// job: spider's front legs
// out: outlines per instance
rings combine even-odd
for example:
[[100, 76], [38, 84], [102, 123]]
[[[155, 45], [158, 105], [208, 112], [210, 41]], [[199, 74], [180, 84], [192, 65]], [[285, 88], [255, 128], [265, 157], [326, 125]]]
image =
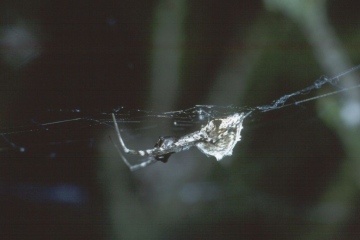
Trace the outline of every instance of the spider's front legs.
[[125, 163], [130, 169], [131, 171], [135, 171], [141, 168], [143, 168], [155, 162], [157, 161], [153, 158], [150, 158], [147, 160], [141, 163], [133, 165], [131, 164], [130, 163], [121, 152], [117, 146], [115, 144], [116, 149], [117, 149], [119, 154]]
[[119, 141], [125, 153], [128, 153], [133, 155], [137, 155], [141, 156], [146, 157], [152, 156], [152, 150], [138, 150], [140, 151], [130, 149], [126, 147], [126, 146], [121, 136], [119, 128], [116, 120], [115, 115], [116, 114], [112, 113], [112, 116], [114, 123], [118, 138]]
[[158, 141], [155, 145], [153, 149], [143, 150], [134, 150], [127, 148], [121, 136], [119, 128], [114, 113], [112, 116], [119, 141], [125, 153], [147, 157], [151, 157], [148, 160], [136, 165], [131, 165], [127, 160], [121, 153], [121, 152], [115, 144], [115, 146], [118, 150], [119, 153], [123, 160], [126, 164], [131, 170], [136, 170], [144, 167], [156, 161], [167, 162], [169, 158], [172, 154], [176, 152], [176, 150], [172, 151], [174, 144], [178, 139], [175, 137], [168, 137], [170, 136], [163, 137], [159, 137]]
[[128, 149], [122, 139], [118, 125], [116, 120], [115, 115], [116, 114], [112, 113], [112, 116], [115, 128], [117, 133], [118, 139], [125, 153], [129, 153], [136, 152], [136, 151]]

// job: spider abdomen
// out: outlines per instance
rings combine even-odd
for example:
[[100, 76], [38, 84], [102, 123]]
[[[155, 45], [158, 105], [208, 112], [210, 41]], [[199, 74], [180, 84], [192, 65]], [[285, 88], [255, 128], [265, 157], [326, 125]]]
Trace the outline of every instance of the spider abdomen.
[[222, 138], [217, 140], [215, 143], [209, 142], [200, 142], [196, 144], [197, 148], [202, 152], [208, 156], [214, 156], [218, 161], [222, 159], [224, 156], [228, 156], [232, 155], [233, 148], [234, 148], [237, 142], [236, 139], [236, 135], [232, 133]]
[[197, 148], [202, 152], [208, 156], [214, 156], [219, 162], [224, 156], [228, 156], [232, 155], [232, 151], [236, 144], [241, 138], [240, 133], [242, 129], [242, 122], [244, 118], [244, 113], [239, 114], [237, 113], [222, 119], [215, 119], [211, 121], [199, 131], [207, 136], [204, 140], [196, 143]]

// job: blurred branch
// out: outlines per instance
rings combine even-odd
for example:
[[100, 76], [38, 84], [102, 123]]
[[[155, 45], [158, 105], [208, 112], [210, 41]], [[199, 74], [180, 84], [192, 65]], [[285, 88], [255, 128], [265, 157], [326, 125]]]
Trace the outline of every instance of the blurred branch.
[[[350, 69], [353, 65], [340, 40], [335, 33], [329, 22], [326, 12], [326, 0], [264, 0], [266, 6], [270, 9], [275, 10], [279, 10], [299, 24], [308, 40], [311, 44], [316, 57], [319, 63], [327, 73], [333, 76], [347, 69]], [[358, 78], [356, 73], [345, 75], [344, 78], [339, 84], [345, 87], [350, 87], [355, 86]], [[349, 91], [343, 96], [348, 102], [352, 103], [356, 102], [358, 106], [356, 107], [360, 108], [360, 97], [358, 91]], [[343, 120], [345, 124], [353, 124], [353, 119], [348, 119], [347, 116], [343, 115]], [[360, 119], [355, 123], [360, 125]], [[344, 105], [348, 104], [346, 101]]]
[[[347, 91], [343, 96], [345, 100], [342, 107], [335, 103], [334, 100], [322, 99], [319, 104], [321, 111], [323, 120], [331, 126], [341, 139], [347, 154], [347, 158], [342, 164], [337, 175], [336, 180], [330, 185], [317, 205], [309, 215], [309, 222], [313, 223], [309, 228], [304, 231], [300, 239], [330, 239], [328, 237], [341, 236], [341, 232], [344, 225], [352, 216], [353, 209], [358, 197], [358, 180], [359, 164], [358, 157], [360, 153], [358, 145], [360, 141], [360, 135], [358, 134], [360, 121], [359, 117], [352, 114], [341, 114], [349, 105], [353, 106], [353, 111], [359, 111], [360, 106], [359, 101], [359, 91]], [[263, 0], [269, 9], [281, 11], [286, 15], [299, 24], [304, 31], [306, 37], [313, 47], [313, 50], [321, 66], [331, 75], [335, 75], [349, 68], [353, 65], [339, 39], [336, 35], [328, 20], [326, 12], [326, 0], [293, 0], [289, 1], [279, 0]], [[339, 83], [344, 87], [350, 87], [356, 85], [356, 74], [349, 74]], [[324, 109], [328, 110], [324, 114]]]
[[186, 13], [186, 0], [160, 0], [155, 11], [153, 33], [153, 44], [151, 64], [151, 74], [150, 99], [147, 108], [155, 108], [167, 111], [173, 109], [179, 92], [179, 88], [181, 65], [181, 61], [183, 52], [184, 32], [184, 21]]

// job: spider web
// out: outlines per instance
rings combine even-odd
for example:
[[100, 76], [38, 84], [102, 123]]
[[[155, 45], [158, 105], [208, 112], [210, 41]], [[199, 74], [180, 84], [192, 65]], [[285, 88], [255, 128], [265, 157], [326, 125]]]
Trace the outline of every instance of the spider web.
[[[90, 145], [94, 144], [94, 139], [90, 135], [97, 131], [102, 131], [106, 129], [113, 129], [113, 124], [110, 113], [115, 112], [118, 121], [126, 125], [130, 123], [137, 128], [154, 128], [163, 123], [171, 121], [174, 128], [181, 129], [187, 128], [205, 123], [210, 119], [221, 116], [225, 116], [237, 112], [250, 110], [250, 108], [242, 108], [230, 106], [197, 105], [188, 109], [168, 112], [159, 112], [146, 110], [132, 109], [128, 109], [125, 107], [120, 107], [107, 112], [95, 111], [97, 112], [83, 111], [78, 109], [64, 110], [48, 110], [43, 114], [32, 119], [22, 126], [12, 127], [0, 129], [0, 135], [2, 139], [0, 146], [0, 151], [8, 151], [15, 150], [21, 152], [27, 151], [30, 146], [52, 145], [53, 146], [65, 144], [72, 144], [82, 142], [86, 142]], [[146, 127], [139, 126], [144, 122], [148, 123]], [[50, 122], [49, 119], [55, 119]]]
[[[163, 112], [158, 112], [151, 110], [131, 109], [124, 106], [105, 111], [93, 110], [92, 111], [77, 109], [48, 109], [44, 113], [25, 122], [24, 124], [13, 127], [6, 127], [0, 130], [0, 152], [6, 152], [11, 151], [24, 152], [44, 146], [62, 147], [63, 145], [84, 144], [91, 148], [96, 144], [94, 134], [98, 131], [103, 131], [107, 129], [113, 130], [113, 123], [111, 119], [111, 113], [115, 113], [117, 121], [123, 124], [131, 124], [140, 131], [146, 128], [156, 128], [167, 122], [171, 121], [173, 129], [180, 132], [186, 129], [193, 129], [207, 123], [211, 119], [226, 116], [238, 112], [252, 113], [248, 116], [253, 116], [257, 114], [295, 105], [299, 105], [309, 101], [360, 88], [360, 84], [351, 87], [341, 88], [338, 84], [342, 77], [359, 69], [359, 65], [330, 78], [323, 76], [315, 81], [312, 85], [289, 94], [284, 95], [270, 104], [252, 107], [225, 106], [205, 105], [196, 105], [190, 108], [182, 110]], [[295, 100], [300, 95], [306, 95], [314, 90], [322, 88], [326, 84], [336, 87], [337, 90], [312, 97]], [[49, 156], [54, 157], [57, 153], [51, 152]], [[142, 126], [145, 121], [147, 126]]]

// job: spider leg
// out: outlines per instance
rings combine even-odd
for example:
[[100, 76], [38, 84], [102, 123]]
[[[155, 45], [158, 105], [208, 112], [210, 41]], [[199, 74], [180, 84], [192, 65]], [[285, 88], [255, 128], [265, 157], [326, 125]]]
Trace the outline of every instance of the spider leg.
[[[118, 146], [112, 141], [119, 154], [127, 166], [129, 167], [131, 171], [134, 171], [147, 166], [157, 161], [157, 160], [152, 157], [151, 157], [147, 160], [139, 164], [133, 165], [129, 163], [129, 162], [121, 152]], [[145, 155], [145, 152], [143, 151], [141, 152], [133, 150], [127, 148], [123, 140], [122, 139], [120, 132], [114, 113], [112, 113], [112, 116], [119, 141], [125, 153], [129, 153], [135, 155]]]
[[[152, 158], [150, 158], [147, 160], [139, 164], [131, 165], [130, 164], [128, 165], [131, 171], [135, 171], [139, 169], [147, 166], [151, 164], [156, 162], [158, 160], [155, 160], [155, 159], [151, 157]], [[125, 157], [123, 156], [122, 156], [124, 161], [125, 161]]]
[[152, 157], [145, 161], [138, 164], [133, 165], [132, 166], [126, 158], [120, 151], [118, 147], [116, 146], [117, 149], [119, 154], [125, 163], [130, 169], [131, 171], [135, 171], [140, 169], [141, 168], [145, 167], [151, 164], [156, 162], [157, 161], [153, 158]]
[[116, 120], [115, 115], [116, 114], [112, 113], [112, 116], [114, 123], [115, 128], [117, 133], [118, 139], [125, 153], [129, 153], [135, 155], [142, 155], [138, 153], [140, 152], [127, 148], [121, 136], [119, 128]]
[[153, 158], [152, 157], [145, 161], [139, 164], [132, 165], [121, 152], [118, 146], [113, 142], [111, 138], [110, 139], [113, 143], [116, 149], [126, 165], [130, 168], [131, 171], [135, 171], [139, 169], [147, 166], [151, 164], [157, 162], [155, 161], [158, 161]]

